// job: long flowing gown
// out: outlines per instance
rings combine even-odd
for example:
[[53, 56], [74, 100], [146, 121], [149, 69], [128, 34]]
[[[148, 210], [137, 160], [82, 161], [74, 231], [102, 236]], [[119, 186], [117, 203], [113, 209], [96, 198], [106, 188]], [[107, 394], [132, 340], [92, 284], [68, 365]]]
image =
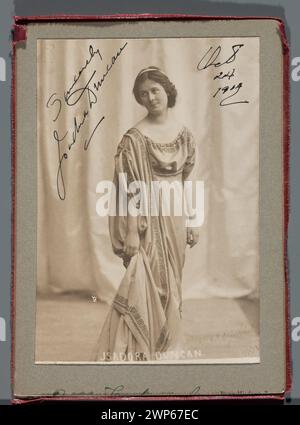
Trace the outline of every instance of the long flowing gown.
[[[114, 253], [122, 258], [126, 271], [105, 321], [93, 354], [93, 361], [146, 360], [159, 360], [161, 354], [180, 349], [182, 341], [182, 293], [181, 289], [182, 271], [185, 259], [186, 239], [185, 214], [177, 215], [171, 207], [170, 214], [165, 215], [162, 211], [164, 199], [160, 194], [158, 200], [157, 213], [138, 216], [138, 228], [140, 239], [140, 247], [138, 253], [129, 259], [123, 252], [127, 229], [127, 216], [118, 214], [119, 210], [120, 173], [126, 173], [128, 186], [133, 181], [143, 181], [149, 189], [153, 181], [175, 183], [174, 188], [182, 188], [194, 165], [195, 159], [195, 146], [192, 134], [187, 127], [183, 127], [176, 139], [169, 143], [155, 142], [135, 128], [128, 130], [119, 144], [115, 158], [115, 167], [114, 182], [117, 190], [115, 199], [117, 215], [109, 217], [109, 230]], [[147, 191], [149, 206], [153, 201], [153, 192]], [[172, 200], [174, 207], [176, 194]]]

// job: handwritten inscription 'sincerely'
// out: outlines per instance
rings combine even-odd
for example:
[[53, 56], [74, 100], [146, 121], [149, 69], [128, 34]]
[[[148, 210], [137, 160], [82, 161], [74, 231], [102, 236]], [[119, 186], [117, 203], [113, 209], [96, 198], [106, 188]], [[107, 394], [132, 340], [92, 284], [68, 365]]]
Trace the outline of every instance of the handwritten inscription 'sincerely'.
[[117, 51], [106, 64], [104, 68], [104, 72], [98, 72], [98, 68], [103, 65], [104, 60], [99, 48], [89, 45], [88, 56], [83, 65], [75, 74], [72, 82], [68, 89], [61, 95], [55, 92], [50, 95], [46, 103], [46, 108], [50, 109], [51, 119], [55, 126], [65, 127], [64, 123], [60, 124], [59, 119], [63, 120], [62, 111], [68, 111], [75, 105], [81, 106], [81, 110], [77, 108], [76, 115], [72, 116], [70, 128], [67, 128], [63, 131], [59, 132], [58, 128], [53, 128], [51, 139], [57, 146], [57, 155], [58, 165], [56, 179], [57, 192], [59, 199], [64, 200], [66, 197], [66, 186], [64, 176], [64, 167], [66, 162], [70, 157], [70, 152], [73, 146], [80, 141], [83, 143], [83, 150], [87, 150], [96, 132], [105, 118], [105, 115], [100, 114], [96, 119], [97, 123], [87, 137], [83, 137], [84, 130], [86, 130], [86, 124], [93, 114], [93, 106], [98, 103], [100, 90], [108, 77], [114, 65], [117, 61], [128, 44], [126, 41]]
[[[224, 66], [229, 65], [235, 62], [240, 51], [245, 44], [236, 44], [231, 46], [231, 50], [228, 58], [224, 61], [220, 61], [220, 55], [222, 51], [221, 45], [216, 47], [217, 48], [210, 47], [198, 63], [197, 68], [198, 71], [203, 71], [209, 69], [217, 70]], [[227, 106], [237, 104], [247, 104], [250, 102], [247, 100], [237, 100], [232, 98], [236, 97], [243, 86], [243, 82], [239, 81], [238, 83], [233, 81], [232, 83], [223, 86], [219, 86], [212, 96], [214, 98], [219, 98], [219, 106]], [[231, 79], [236, 77], [236, 68], [233, 68], [220, 71], [213, 77], [213, 81], [222, 80], [226, 80], [230, 81]]]

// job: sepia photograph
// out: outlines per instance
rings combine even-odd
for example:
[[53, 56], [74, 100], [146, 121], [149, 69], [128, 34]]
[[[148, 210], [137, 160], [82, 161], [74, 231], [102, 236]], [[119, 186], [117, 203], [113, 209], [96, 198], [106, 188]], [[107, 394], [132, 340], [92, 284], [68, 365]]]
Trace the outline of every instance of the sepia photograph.
[[106, 364], [144, 363], [223, 364], [260, 363], [259, 201], [260, 69], [260, 37], [182, 38], [37, 39], [37, 270], [35, 342], [35, 363]]

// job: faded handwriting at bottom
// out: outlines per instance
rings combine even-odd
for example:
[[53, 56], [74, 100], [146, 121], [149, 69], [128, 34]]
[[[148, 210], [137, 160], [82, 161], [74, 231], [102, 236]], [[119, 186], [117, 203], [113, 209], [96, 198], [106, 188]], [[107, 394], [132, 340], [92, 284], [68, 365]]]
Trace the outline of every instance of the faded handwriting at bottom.
[[[125, 391], [125, 385], [118, 385], [114, 387], [112, 386], [105, 386], [104, 391], [104, 396], [116, 397], [124, 395], [125, 396], [137, 396], [158, 395], [176, 395], [175, 391], [156, 392], [152, 392], [149, 387], [140, 392], [129, 392]], [[92, 391], [86, 392], [73, 392], [67, 393], [65, 389], [58, 389], [50, 394], [57, 397], [70, 396], [98, 396], [102, 393], [96, 393]], [[191, 390], [187, 392], [186, 395], [196, 395], [200, 394], [201, 387], [198, 385]], [[42, 394], [45, 395], [50, 395], [48, 394]]]

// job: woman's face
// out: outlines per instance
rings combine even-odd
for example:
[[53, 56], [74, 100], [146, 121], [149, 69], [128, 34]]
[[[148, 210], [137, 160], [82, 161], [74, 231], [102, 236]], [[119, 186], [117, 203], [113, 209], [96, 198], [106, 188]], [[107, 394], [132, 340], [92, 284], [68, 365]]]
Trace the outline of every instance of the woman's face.
[[141, 102], [143, 106], [145, 106], [148, 111], [149, 115], [159, 115], [165, 111], [168, 107], [168, 97], [163, 86], [156, 82], [148, 79], [139, 85], [139, 97]]

